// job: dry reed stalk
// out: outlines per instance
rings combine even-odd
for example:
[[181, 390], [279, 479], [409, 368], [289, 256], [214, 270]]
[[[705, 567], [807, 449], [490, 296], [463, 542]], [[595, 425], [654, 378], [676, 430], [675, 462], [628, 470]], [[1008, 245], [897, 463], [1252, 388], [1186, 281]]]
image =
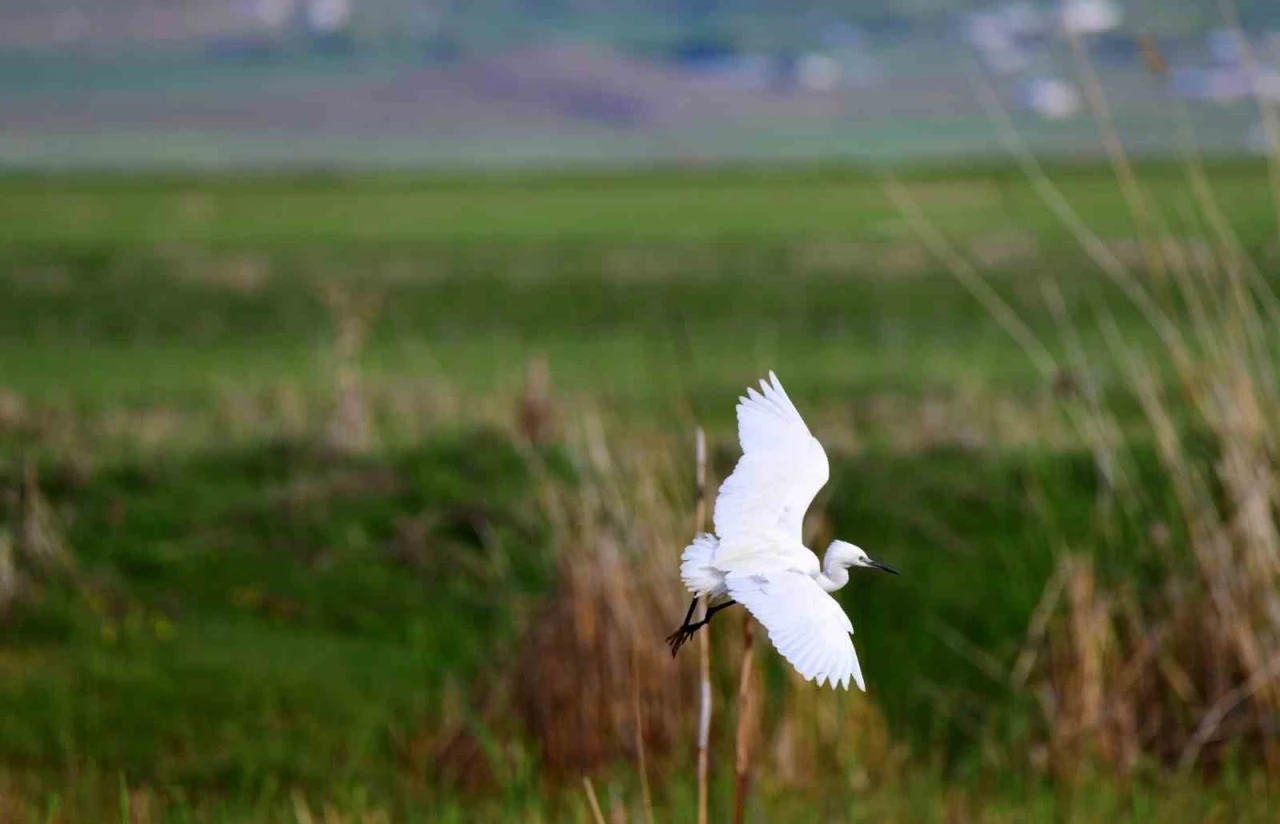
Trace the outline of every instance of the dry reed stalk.
[[[709, 796], [709, 742], [712, 707], [712, 697], [710, 673], [709, 625], [702, 628], [699, 646], [699, 685], [700, 703], [697, 742], [698, 824], [707, 824]], [[696, 486], [695, 535], [701, 535], [705, 530], [707, 515], [707, 450], [704, 430], [699, 425], [695, 431]], [[709, 604], [705, 595], [701, 600], [698, 620], [704, 620]]]
[[1099, 134], [1126, 205], [1133, 220], [1138, 242], [1146, 268], [1161, 284], [1169, 277], [1160, 245], [1152, 240], [1154, 216], [1142, 191], [1114, 124], [1099, 78], [1077, 33], [1069, 30], [1067, 38], [1085, 94], [1086, 101], [1098, 126]]
[[[1175, 117], [1178, 150], [1186, 171], [1187, 180], [1196, 207], [1201, 213], [1218, 245], [1220, 251], [1232, 268], [1238, 267], [1242, 269], [1267, 316], [1272, 319], [1280, 318], [1280, 302], [1255, 263], [1249, 257], [1218, 202], [1197, 149], [1192, 119], [1184, 101], [1174, 95], [1172, 111]], [[1203, 286], [1212, 293], [1213, 287], [1207, 282]]]
[[1067, 647], [1060, 652], [1078, 665], [1072, 670], [1073, 683], [1060, 694], [1058, 710], [1064, 723], [1056, 724], [1053, 731], [1057, 747], [1072, 750], [1072, 757], [1057, 759], [1058, 763], [1076, 767], [1083, 759], [1077, 749], [1092, 740], [1105, 744], [1106, 738], [1098, 733], [1111, 700], [1103, 680], [1112, 672], [1110, 656], [1116, 645], [1112, 627], [1109, 622], [1110, 606], [1099, 593], [1091, 559], [1068, 556], [1063, 559], [1067, 562], [1066, 586], [1067, 610], [1067, 627], [1054, 637], [1066, 641]]
[[584, 775], [582, 778], [584, 789], [595, 824], [605, 824], [605, 819], [592, 783], [589, 777]]
[[[1280, 115], [1272, 98], [1262, 92], [1261, 84], [1251, 83], [1251, 89], [1261, 116], [1261, 123], [1268, 150], [1268, 170], [1278, 231], [1280, 231]], [[1240, 23], [1238, 11], [1234, 0], [1218, 0], [1219, 11], [1227, 30], [1231, 32], [1236, 42], [1241, 65], [1248, 77], [1257, 77], [1259, 72], [1258, 61], [1251, 44]]]
[[327, 431], [327, 445], [342, 453], [362, 453], [370, 447], [372, 439], [372, 421], [360, 374], [359, 359], [370, 326], [379, 304], [378, 295], [352, 296], [341, 284], [327, 283], [323, 290], [323, 297], [329, 309], [334, 328], [333, 361], [336, 403]]
[[644, 738], [645, 734], [643, 720], [640, 710], [640, 705], [638, 683], [638, 674], [633, 655], [633, 705], [638, 767], [641, 786], [642, 803], [646, 824], [654, 824], [654, 817], [651, 791], [648, 773]]
[[538, 445], [550, 442], [554, 436], [554, 411], [550, 397], [550, 382], [549, 367], [545, 357], [537, 356], [529, 360], [526, 366], [525, 382], [517, 413], [518, 426], [517, 431], [529, 442]]
[[314, 824], [314, 818], [313, 818], [308, 804], [305, 799], [299, 791], [296, 790], [291, 793], [291, 800], [297, 824]]
[[736, 824], [742, 824], [744, 819], [746, 795], [748, 779], [750, 735], [753, 710], [752, 679], [753, 643], [752, 620], [750, 614], [746, 612], [743, 623], [743, 647], [738, 695], [738, 711], [735, 750], [735, 795], [732, 821]]
[[7, 530], [0, 532], [0, 617], [6, 614], [18, 593], [19, 587], [17, 571], [14, 559], [13, 543]]

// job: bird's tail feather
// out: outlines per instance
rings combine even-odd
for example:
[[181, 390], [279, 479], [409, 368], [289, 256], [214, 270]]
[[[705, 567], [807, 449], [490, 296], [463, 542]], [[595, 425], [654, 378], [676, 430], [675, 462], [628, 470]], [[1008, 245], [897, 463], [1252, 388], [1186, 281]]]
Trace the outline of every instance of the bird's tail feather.
[[696, 596], [712, 591], [721, 583], [722, 576], [710, 565], [719, 540], [710, 534], [701, 534], [682, 553], [681, 578], [687, 588]]

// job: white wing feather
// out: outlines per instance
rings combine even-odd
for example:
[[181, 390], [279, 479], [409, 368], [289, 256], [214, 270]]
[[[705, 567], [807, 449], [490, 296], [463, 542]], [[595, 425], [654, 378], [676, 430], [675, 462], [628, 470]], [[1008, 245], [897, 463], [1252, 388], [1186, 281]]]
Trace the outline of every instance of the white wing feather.
[[737, 408], [739, 438], [743, 456], [721, 487], [714, 508], [714, 529], [722, 539], [744, 534], [778, 531], [802, 544], [804, 516], [813, 499], [829, 478], [828, 459], [821, 445], [813, 436], [772, 370], [768, 382], [760, 381], [762, 392], [748, 387], [748, 397], [740, 398]]
[[813, 680], [821, 687], [828, 681], [833, 688], [838, 684], [848, 690], [850, 679], [865, 693], [863, 677], [851, 637], [853, 630], [849, 619], [835, 599], [821, 588], [815, 579], [795, 569], [751, 574], [729, 574], [726, 581], [731, 597], [743, 605], [767, 630], [774, 647], [800, 674], [806, 681]]

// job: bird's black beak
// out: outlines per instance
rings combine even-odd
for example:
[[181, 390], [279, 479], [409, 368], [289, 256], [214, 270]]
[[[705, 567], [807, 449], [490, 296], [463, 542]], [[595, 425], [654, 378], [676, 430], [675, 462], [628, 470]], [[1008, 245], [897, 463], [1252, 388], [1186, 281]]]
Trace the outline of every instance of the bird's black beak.
[[877, 561], [868, 558], [867, 565], [875, 569], [877, 569], [895, 575], [899, 574], [895, 569]]

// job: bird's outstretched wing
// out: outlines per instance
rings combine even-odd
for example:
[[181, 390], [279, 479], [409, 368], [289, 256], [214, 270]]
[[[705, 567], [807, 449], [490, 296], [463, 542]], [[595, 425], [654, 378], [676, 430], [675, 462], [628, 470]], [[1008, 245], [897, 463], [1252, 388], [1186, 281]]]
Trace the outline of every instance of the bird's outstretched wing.
[[816, 579], [794, 569], [751, 574], [729, 574], [726, 581], [731, 597], [743, 605], [767, 630], [774, 647], [807, 681], [816, 679], [818, 687], [828, 682], [833, 688], [838, 685], [848, 689], [850, 680], [865, 692], [863, 677], [851, 637], [853, 631], [850, 621], [836, 600], [819, 586]]
[[761, 381], [761, 393], [749, 387], [747, 397], [740, 398], [737, 410], [739, 438], [744, 455], [721, 487], [714, 508], [714, 525], [717, 535], [723, 539], [750, 533], [777, 532], [802, 544], [804, 516], [813, 499], [829, 478], [829, 464], [823, 447], [813, 436], [772, 371], [767, 382]]

